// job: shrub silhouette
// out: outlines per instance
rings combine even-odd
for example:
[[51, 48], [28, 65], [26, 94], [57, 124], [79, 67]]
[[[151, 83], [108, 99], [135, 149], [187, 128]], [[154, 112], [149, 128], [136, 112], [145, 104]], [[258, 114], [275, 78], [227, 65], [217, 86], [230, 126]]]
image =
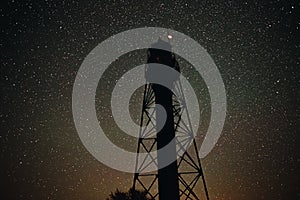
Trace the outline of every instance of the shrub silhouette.
[[149, 200], [151, 199], [147, 197], [147, 192], [145, 191], [134, 190], [132, 187], [128, 192], [122, 192], [117, 189], [113, 194], [112, 192], [106, 200]]

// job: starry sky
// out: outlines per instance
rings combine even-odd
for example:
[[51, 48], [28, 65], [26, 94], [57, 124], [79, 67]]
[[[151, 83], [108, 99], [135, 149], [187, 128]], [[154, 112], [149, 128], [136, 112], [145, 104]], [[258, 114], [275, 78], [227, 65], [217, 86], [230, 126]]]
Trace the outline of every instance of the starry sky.
[[[150, 26], [156, 26], [177, 30], [191, 37], [201, 44], [212, 57], [219, 69], [226, 87], [228, 110], [224, 128], [221, 137], [213, 150], [202, 162], [209, 193], [212, 200], [243, 200], [264, 199], [295, 200], [300, 199], [300, 181], [299, 110], [300, 84], [299, 68], [300, 58], [300, 2], [286, 1], [177, 1], [99, 1], [13, 1], [1, 1], [1, 35], [0, 39], [1, 55], [1, 110], [0, 114], [1, 130], [0, 138], [1, 178], [2, 199], [105, 199], [114, 189], [127, 190], [132, 186], [133, 175], [113, 170], [96, 160], [83, 146], [75, 129], [72, 114], [72, 90], [77, 71], [84, 59], [94, 47], [110, 36], [129, 29]], [[114, 84], [128, 69], [146, 62], [145, 50], [138, 50], [119, 57], [105, 73], [99, 83], [96, 98], [98, 118], [109, 138], [116, 144], [126, 149], [134, 151], [137, 141], [124, 135], [114, 123], [109, 108], [109, 101]], [[207, 90], [201, 78], [187, 62], [179, 58], [183, 74], [188, 77], [204, 107], [209, 107], [208, 103]], [[140, 112], [141, 90], [137, 90], [132, 99], [131, 109], [133, 118], [138, 121]], [[206, 109], [201, 127], [205, 131], [209, 118], [209, 109]]]

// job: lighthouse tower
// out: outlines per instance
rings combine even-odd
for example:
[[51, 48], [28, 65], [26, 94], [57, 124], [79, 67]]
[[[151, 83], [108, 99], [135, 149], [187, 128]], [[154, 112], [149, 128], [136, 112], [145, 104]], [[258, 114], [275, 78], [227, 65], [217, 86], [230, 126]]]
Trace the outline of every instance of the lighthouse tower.
[[[180, 73], [180, 68], [175, 56], [172, 52], [170, 42], [159, 39], [148, 49], [147, 62], [145, 72], [147, 82], [145, 84], [140, 125], [136, 164], [136, 172], [134, 176], [133, 188], [147, 191], [149, 197], [153, 199], [166, 200], [193, 199], [209, 199], [205, 180], [198, 153], [197, 143], [194, 139], [194, 134], [188, 111], [185, 102], [184, 92], [178, 75], [171, 74], [166, 77], [158, 77], [161, 79], [166, 79], [166, 83], [168, 87], [155, 83], [151, 83], [151, 77], [155, 74], [155, 76], [165, 76], [165, 74], [158, 74], [153, 71], [156, 64], [164, 65], [172, 68]], [[154, 163], [157, 167], [157, 170], [153, 172], [147, 172], [147, 167]], [[155, 157], [150, 153], [156, 150], [159, 150], [168, 145], [168, 151], [159, 151]], [[143, 159], [139, 159], [139, 153], [150, 154]], [[174, 161], [164, 167], [166, 158]], [[157, 106], [162, 106], [166, 112], [159, 112]], [[170, 87], [177, 91], [175, 96]], [[187, 144], [190, 145], [188, 150], [184, 150]], [[168, 39], [171, 40], [172, 36], [168, 34]], [[182, 115], [188, 116], [183, 119]]]

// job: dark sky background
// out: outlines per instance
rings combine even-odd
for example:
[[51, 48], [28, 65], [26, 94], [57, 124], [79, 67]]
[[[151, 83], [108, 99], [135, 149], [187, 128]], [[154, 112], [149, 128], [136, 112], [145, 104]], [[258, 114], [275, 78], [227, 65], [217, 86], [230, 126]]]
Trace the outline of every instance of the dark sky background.
[[[1, 54], [1, 114], [0, 156], [1, 162], [1, 199], [105, 199], [114, 189], [127, 190], [132, 184], [133, 175], [112, 170], [93, 158], [82, 144], [75, 129], [72, 116], [71, 103], [72, 88], [76, 73], [85, 57], [98, 44], [110, 36], [129, 29], [148, 26], [155, 26], [169, 28], [182, 32], [199, 42], [211, 55], [219, 69], [224, 81], [227, 93], [228, 111], [224, 129], [216, 147], [202, 162], [211, 200], [250, 200], [259, 199], [300, 200], [300, 181], [299, 110], [300, 84], [299, 68], [300, 58], [300, 3], [289, 1], [167, 1], [162, 2], [156, 1], [100, 1], [49, 1], [17, 1], [1, 2], [1, 35], [0, 40]], [[135, 143], [124, 142], [124, 137], [118, 134], [110, 114], [104, 106], [109, 100], [109, 92], [120, 75], [128, 69], [146, 61], [146, 57], [141, 52], [120, 58], [100, 83], [99, 102], [99, 119], [104, 126], [111, 127], [107, 133], [114, 142], [130, 149]], [[199, 77], [191, 77], [195, 89], [201, 81]], [[183, 69], [183, 73], [192, 75], [192, 69]], [[133, 114], [140, 114], [137, 108]]]

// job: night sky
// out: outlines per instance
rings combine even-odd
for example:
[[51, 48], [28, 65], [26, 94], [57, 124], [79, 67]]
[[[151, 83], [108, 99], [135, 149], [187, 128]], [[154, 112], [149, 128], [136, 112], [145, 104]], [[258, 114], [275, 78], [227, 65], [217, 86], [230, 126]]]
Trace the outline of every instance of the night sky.
[[[1, 128], [0, 140], [1, 176], [1, 199], [104, 199], [117, 188], [124, 191], [132, 186], [133, 174], [115, 171], [96, 160], [83, 146], [75, 129], [72, 114], [72, 90], [77, 71], [84, 59], [94, 47], [110, 36], [129, 29], [150, 26], [174, 29], [187, 35], [199, 42], [209, 53], [218, 67], [226, 88], [228, 109], [224, 128], [221, 137], [213, 150], [202, 162], [209, 193], [212, 200], [250, 200], [259, 199], [300, 200], [300, 165], [299, 122], [300, 74], [297, 70], [300, 66], [300, 2], [284, 1], [177, 1], [135, 1], [114, 1], [104, 2], [83, 1], [79, 3], [74, 1], [17, 1], [1, 2], [1, 35], [0, 39], [1, 55], [1, 110], [0, 114]], [[112, 89], [117, 80], [129, 69], [146, 62], [146, 51], [140, 50], [123, 56], [114, 62], [99, 82], [96, 99], [99, 122], [104, 126], [108, 136], [114, 143], [126, 149], [134, 151], [137, 141], [122, 134], [115, 124], [108, 108]], [[199, 99], [203, 98], [203, 107], [208, 106], [207, 91], [202, 80], [185, 61], [181, 59], [182, 73], [189, 77]], [[141, 97], [138, 91], [132, 99], [132, 115], [137, 121], [140, 114]], [[206, 109], [201, 127], [206, 130], [210, 109]]]

